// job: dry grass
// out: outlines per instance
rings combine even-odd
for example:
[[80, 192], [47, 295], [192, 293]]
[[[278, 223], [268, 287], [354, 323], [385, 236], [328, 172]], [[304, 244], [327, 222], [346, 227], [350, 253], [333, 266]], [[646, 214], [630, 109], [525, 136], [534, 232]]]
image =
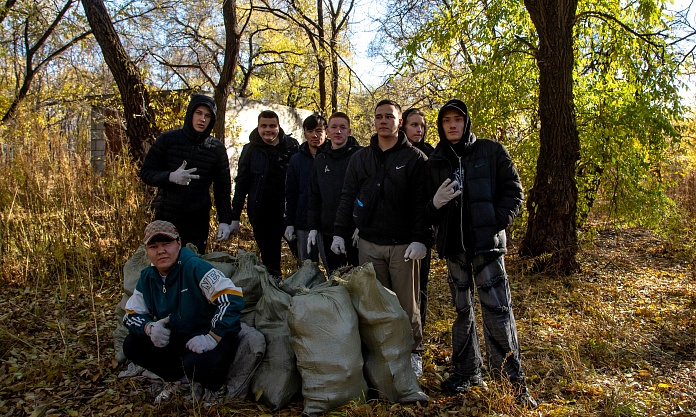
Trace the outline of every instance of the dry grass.
[[[696, 415], [696, 317], [696, 276], [691, 252], [677, 251], [674, 242], [644, 230], [600, 228], [579, 254], [583, 272], [570, 277], [529, 275], [512, 250], [507, 259], [525, 368], [531, 390], [542, 405], [535, 411], [518, 409], [505, 383], [490, 382], [488, 391], [477, 390], [461, 396], [442, 395], [438, 383], [447, 376], [452, 312], [443, 261], [434, 261], [430, 281], [431, 301], [425, 333], [425, 374], [420, 383], [432, 400], [426, 405], [394, 405], [376, 401], [350, 405], [329, 414], [339, 416], [453, 416], [460, 415], [629, 416]], [[0, 276], [5, 288], [0, 295], [0, 415], [14, 416], [29, 415], [221, 415], [260, 416], [272, 414], [268, 409], [254, 402], [240, 402], [204, 409], [178, 402], [155, 408], [148, 387], [131, 380], [118, 380], [110, 335], [115, 323], [113, 308], [121, 297], [121, 266], [137, 245], [143, 228], [149, 217], [148, 202], [133, 169], [125, 162], [114, 162], [106, 175], [93, 175], [85, 158], [75, 158], [55, 149], [47, 159], [15, 150], [13, 159], [0, 158], [0, 213], [2, 217]], [[208, 249], [235, 253], [240, 248], [255, 251], [249, 228], [244, 224], [241, 235]], [[302, 402], [296, 402], [276, 416], [300, 415]], [[294, 269], [291, 255], [285, 249], [283, 259], [286, 274]]]

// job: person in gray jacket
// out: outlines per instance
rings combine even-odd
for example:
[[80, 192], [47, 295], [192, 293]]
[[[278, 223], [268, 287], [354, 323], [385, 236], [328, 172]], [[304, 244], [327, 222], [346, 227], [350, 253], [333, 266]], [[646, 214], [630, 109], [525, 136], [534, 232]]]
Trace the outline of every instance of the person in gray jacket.
[[521, 365], [520, 352], [508, 279], [504, 263], [506, 248], [506, 229], [518, 213], [523, 201], [523, 191], [520, 179], [507, 150], [498, 142], [477, 138], [471, 131], [471, 119], [466, 106], [461, 100], [449, 100], [439, 111], [437, 124], [440, 141], [427, 162], [429, 200], [427, 207], [429, 217], [436, 226], [436, 247], [440, 256], [447, 260], [449, 285], [457, 315], [452, 327], [453, 359], [454, 373], [440, 385], [443, 390], [452, 393], [463, 393], [473, 386], [484, 384], [482, 377], [482, 362], [473, 304], [475, 287], [480, 299], [486, 347], [488, 372], [495, 378], [507, 377], [512, 383], [518, 403], [533, 409], [537, 405], [527, 388]]

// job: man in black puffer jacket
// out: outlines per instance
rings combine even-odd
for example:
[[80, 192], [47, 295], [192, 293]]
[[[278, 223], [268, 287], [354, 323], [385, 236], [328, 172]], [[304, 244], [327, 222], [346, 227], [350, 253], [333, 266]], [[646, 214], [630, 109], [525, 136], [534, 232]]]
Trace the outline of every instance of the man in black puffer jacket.
[[484, 384], [481, 371], [483, 364], [480, 351], [473, 305], [474, 297], [473, 290], [476, 286], [481, 306], [489, 374], [496, 378], [504, 376], [512, 382], [518, 402], [531, 408], [536, 407], [536, 402], [527, 389], [521, 365], [520, 352], [508, 280], [504, 264], [504, 255], [506, 251], [506, 236], [505, 231], [519, 211], [523, 201], [523, 191], [518, 174], [507, 150], [497, 142], [478, 138], [470, 131], [471, 121], [466, 105], [461, 100], [450, 100], [440, 110], [437, 123], [440, 141], [428, 161], [428, 195], [433, 196], [427, 206], [429, 215], [436, 227], [436, 246], [440, 256], [447, 259], [449, 283], [457, 315], [452, 328], [454, 373], [440, 385], [443, 390], [453, 393], [464, 393], [472, 386]]
[[299, 145], [296, 139], [286, 135], [279, 125], [279, 116], [274, 112], [266, 109], [258, 115], [258, 127], [250, 133], [249, 142], [243, 147], [238, 164], [238, 171], [235, 181], [235, 191], [232, 203], [232, 231], [237, 233], [242, 210], [247, 201], [246, 209], [260, 253], [262, 262], [272, 276], [281, 277], [281, 251], [284, 226], [285, 183], [288, 164], [291, 156], [298, 151]]
[[212, 203], [209, 191], [212, 183], [214, 198], [219, 224], [217, 236], [219, 241], [229, 238], [232, 215], [230, 202], [231, 188], [231, 180], [228, 158], [224, 144], [210, 135], [215, 123], [216, 106], [212, 98], [198, 94], [192, 97], [187, 109], [183, 128], [169, 131], [159, 136], [148, 152], [141, 168], [140, 176], [146, 184], [158, 187], [157, 195], [154, 202], [156, 220], [164, 220], [173, 223], [177, 228], [181, 237], [182, 245], [192, 242], [201, 254], [205, 253], [209, 229], [209, 220]]
[[400, 127], [402, 120], [401, 108], [395, 101], [383, 100], [376, 104], [374, 124], [377, 132], [371, 139], [370, 145], [357, 151], [351, 158], [346, 172], [340, 203], [336, 217], [332, 247], [334, 253], [346, 253], [345, 240], [350, 239], [356, 226], [359, 232], [358, 247], [360, 264], [372, 262], [377, 278], [381, 284], [396, 294], [411, 323], [414, 342], [411, 357], [413, 370], [419, 377], [422, 373], [422, 359], [420, 355], [422, 338], [419, 305], [419, 278], [420, 262], [426, 254], [425, 244], [428, 240], [429, 232], [425, 211], [427, 199], [425, 185], [425, 155], [410, 144]]
[[341, 193], [346, 172], [351, 156], [361, 148], [356, 139], [351, 135], [350, 120], [348, 115], [343, 112], [334, 112], [329, 118], [327, 132], [329, 140], [322, 148], [322, 152], [317, 155], [313, 164], [310, 182], [309, 200], [307, 208], [307, 221], [310, 229], [308, 247], [319, 246], [328, 272], [332, 272], [340, 267], [348, 265], [359, 266], [357, 244], [346, 245], [346, 254], [334, 254], [330, 249], [334, 232], [334, 224], [341, 197]]

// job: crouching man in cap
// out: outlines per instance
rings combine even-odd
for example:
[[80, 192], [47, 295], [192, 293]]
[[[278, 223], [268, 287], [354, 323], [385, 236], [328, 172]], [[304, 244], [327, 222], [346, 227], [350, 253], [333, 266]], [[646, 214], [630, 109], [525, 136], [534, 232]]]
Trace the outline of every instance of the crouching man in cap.
[[173, 223], [157, 220], [146, 226], [144, 240], [148, 258], [152, 265], [142, 271], [133, 295], [127, 302], [124, 323], [129, 330], [129, 335], [124, 342], [124, 353], [127, 358], [161, 377], [166, 383], [164, 389], [156, 398], [156, 403], [166, 399], [173, 393], [174, 382], [188, 379], [197, 383], [210, 392], [218, 391], [225, 382], [229, 368], [235, 356], [240, 328], [240, 312], [244, 304], [242, 290], [221, 272], [186, 248], [182, 248], [179, 234]]

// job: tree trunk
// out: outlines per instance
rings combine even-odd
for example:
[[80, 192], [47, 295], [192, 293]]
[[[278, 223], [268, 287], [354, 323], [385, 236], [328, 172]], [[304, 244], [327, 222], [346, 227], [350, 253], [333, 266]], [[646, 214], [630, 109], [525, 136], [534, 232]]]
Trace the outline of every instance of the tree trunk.
[[320, 50], [317, 53], [318, 75], [319, 100], [319, 105], [320, 113], [325, 113], [327, 108], [326, 72], [327, 65], [326, 62], [326, 36], [324, 28], [324, 23], [323, 0], [317, 0], [317, 26]]
[[576, 257], [578, 248], [576, 230], [576, 216], [578, 192], [575, 179], [576, 165], [579, 159], [579, 140], [574, 109], [572, 76], [574, 63], [573, 46], [573, 32], [578, 0], [525, 0], [524, 2], [539, 35], [539, 46], [536, 57], [540, 73], [539, 82], [540, 150], [534, 184], [528, 195], [527, 208], [529, 214], [526, 233], [519, 252], [525, 257], [538, 257], [536, 265], [542, 269], [552, 269], [564, 274], [569, 274], [580, 270]]
[[217, 108], [216, 121], [214, 132], [215, 136], [224, 143], [226, 134], [226, 115], [228, 98], [233, 90], [233, 83], [240, 47], [241, 37], [237, 30], [236, 0], [225, 0], [223, 3], [223, 15], [226, 32], [225, 37], [225, 56], [220, 78], [214, 89], [214, 99]]
[[331, 88], [331, 105], [332, 113], [338, 111], [338, 97], [339, 75], [338, 59], [338, 55], [336, 51], [336, 43], [335, 39], [331, 39], [331, 46], [330, 50], [332, 59]]
[[154, 117], [149, 108], [149, 94], [142, 80], [138, 69], [128, 56], [111, 21], [103, 0], [82, 0], [84, 10], [95, 37], [100, 46], [105, 60], [116, 82], [120, 95], [126, 121], [126, 133], [129, 142], [131, 157], [136, 163], [141, 164], [145, 155], [145, 143], [152, 143], [159, 132]]

